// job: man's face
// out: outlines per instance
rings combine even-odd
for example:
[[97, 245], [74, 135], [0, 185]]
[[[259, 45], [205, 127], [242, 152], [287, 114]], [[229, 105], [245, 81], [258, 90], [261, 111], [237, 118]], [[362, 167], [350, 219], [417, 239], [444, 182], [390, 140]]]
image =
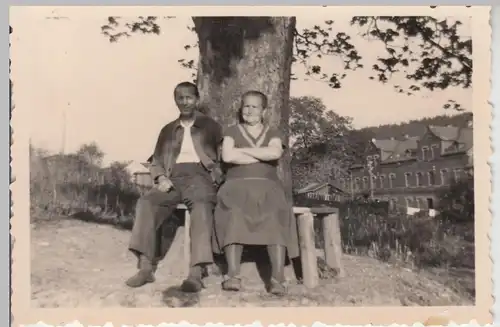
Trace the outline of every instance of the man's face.
[[175, 90], [174, 96], [176, 104], [180, 111], [181, 115], [188, 116], [193, 114], [197, 108], [198, 103], [198, 99], [192, 89], [188, 87], [180, 87]]

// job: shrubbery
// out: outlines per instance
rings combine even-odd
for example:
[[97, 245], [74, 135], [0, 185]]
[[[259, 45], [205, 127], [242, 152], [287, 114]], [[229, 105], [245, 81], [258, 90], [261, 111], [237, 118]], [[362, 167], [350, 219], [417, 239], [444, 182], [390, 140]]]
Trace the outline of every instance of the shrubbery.
[[94, 162], [89, 154], [82, 151], [72, 154], [63, 154], [49, 155], [42, 150], [30, 147], [30, 200], [31, 222], [43, 219], [49, 219], [54, 216], [69, 216], [82, 213], [91, 213], [100, 218], [118, 218], [131, 215], [134, 209], [135, 203], [139, 195], [138, 191], [131, 181], [131, 177], [125, 169], [126, 163], [116, 162], [105, 168], [101, 168], [98, 162]]
[[[368, 203], [357, 200], [341, 204], [341, 223], [342, 245], [345, 253], [367, 255], [385, 261], [401, 261], [420, 267], [458, 267], [474, 269], [473, 178], [453, 185], [448, 191], [443, 191], [440, 203], [441, 215], [433, 218], [418, 214], [411, 216], [402, 213], [387, 213], [387, 209], [379, 203]], [[115, 163], [106, 168], [102, 168], [91, 154], [82, 151], [72, 154], [49, 156], [41, 150], [30, 148], [30, 180], [31, 214], [32, 220], [45, 219], [58, 215], [69, 216], [85, 212], [89, 212], [99, 219], [115, 223], [131, 222], [136, 201], [140, 194], [125, 169], [125, 163]], [[322, 230], [316, 225], [317, 246], [321, 248]], [[103, 154], [94, 149], [98, 156]]]
[[[467, 181], [462, 181], [459, 194], [468, 193], [455, 201], [455, 211], [448, 211], [446, 206], [441, 207], [443, 211], [436, 217], [429, 217], [425, 212], [409, 215], [404, 213], [388, 212], [383, 210], [379, 203], [368, 203], [360, 201], [350, 201], [340, 206], [340, 224], [343, 249], [345, 253], [370, 256], [384, 261], [401, 262], [417, 267], [465, 268], [474, 270], [474, 236], [473, 211], [465, 210], [459, 212], [457, 208], [474, 208], [468, 201], [473, 200], [473, 189], [464, 190], [466, 185], [472, 185]], [[316, 247], [322, 247], [322, 232], [318, 219], [315, 224], [316, 232]], [[448, 192], [442, 192], [446, 196], [449, 201]], [[457, 191], [456, 185], [452, 185], [453, 189]]]

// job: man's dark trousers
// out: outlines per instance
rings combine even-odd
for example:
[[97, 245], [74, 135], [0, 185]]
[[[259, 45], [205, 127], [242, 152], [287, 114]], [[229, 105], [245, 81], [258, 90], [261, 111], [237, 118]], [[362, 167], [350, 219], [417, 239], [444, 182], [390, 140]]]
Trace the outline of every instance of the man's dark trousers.
[[173, 167], [170, 179], [174, 187], [167, 192], [162, 192], [154, 188], [139, 199], [136, 208], [136, 214], [129, 249], [140, 258], [141, 254], [154, 264], [161, 260], [165, 255], [161, 249], [161, 236], [162, 224], [171, 217], [178, 204], [184, 203], [190, 212], [191, 218], [190, 234], [191, 242], [191, 273], [196, 266], [213, 263], [213, 255], [211, 247], [211, 241], [213, 218], [213, 212], [216, 201], [216, 190], [209, 172], [199, 163], [180, 163]]

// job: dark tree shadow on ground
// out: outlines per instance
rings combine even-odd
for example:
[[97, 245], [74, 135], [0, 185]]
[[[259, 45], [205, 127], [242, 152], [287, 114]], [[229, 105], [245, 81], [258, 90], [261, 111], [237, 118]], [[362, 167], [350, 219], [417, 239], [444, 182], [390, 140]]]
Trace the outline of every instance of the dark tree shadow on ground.
[[186, 293], [181, 290], [179, 286], [173, 286], [168, 288], [162, 292], [162, 301], [169, 307], [191, 307], [195, 306], [199, 303], [200, 299], [199, 293]]

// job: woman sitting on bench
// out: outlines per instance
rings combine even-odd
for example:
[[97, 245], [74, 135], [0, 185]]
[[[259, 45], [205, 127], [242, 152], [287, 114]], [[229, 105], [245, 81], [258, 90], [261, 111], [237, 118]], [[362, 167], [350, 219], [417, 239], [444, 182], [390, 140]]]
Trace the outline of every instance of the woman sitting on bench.
[[227, 166], [226, 182], [218, 191], [218, 201], [214, 215], [215, 224], [214, 233], [214, 253], [224, 253], [228, 264], [228, 274], [222, 284], [222, 288], [227, 291], [239, 291], [241, 287], [241, 280], [239, 276], [241, 259], [244, 245], [266, 245], [272, 267], [272, 276], [267, 289], [271, 294], [282, 295], [286, 293], [284, 270], [288, 244], [290, 244], [290, 234], [293, 229], [291, 207], [286, 198], [285, 192], [277, 173], [278, 161], [283, 153], [283, 143], [278, 129], [267, 126], [263, 121], [268, 99], [263, 93], [256, 91], [249, 91], [242, 96], [240, 112], [240, 123], [229, 127], [224, 134], [222, 149], [222, 158]]

